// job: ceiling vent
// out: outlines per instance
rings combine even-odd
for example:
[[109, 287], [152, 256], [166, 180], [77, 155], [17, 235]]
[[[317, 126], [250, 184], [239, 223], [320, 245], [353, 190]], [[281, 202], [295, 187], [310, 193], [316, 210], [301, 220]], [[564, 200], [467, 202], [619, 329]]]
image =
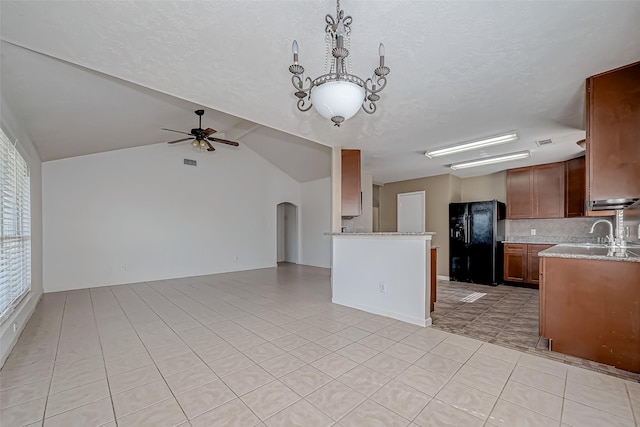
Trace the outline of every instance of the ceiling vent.
[[195, 160], [188, 159], [184, 159], [184, 164], [186, 165], [193, 166], [197, 166], [197, 161]]
[[552, 144], [554, 142], [550, 139], [543, 139], [545, 140], [541, 140], [535, 141], [536, 145], [541, 146]]

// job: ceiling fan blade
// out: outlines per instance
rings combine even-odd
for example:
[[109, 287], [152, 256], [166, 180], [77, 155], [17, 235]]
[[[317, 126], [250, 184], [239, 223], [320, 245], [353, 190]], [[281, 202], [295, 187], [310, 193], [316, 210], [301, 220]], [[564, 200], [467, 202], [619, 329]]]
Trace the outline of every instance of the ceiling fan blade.
[[211, 141], [213, 141], [229, 145], [234, 146], [239, 146], [239, 143], [237, 142], [227, 140], [213, 137], [208, 137], [207, 139]]
[[207, 151], [215, 151], [215, 149], [211, 144], [209, 141], [205, 141], [207, 144], [209, 148], [207, 148]]
[[184, 132], [182, 131], [172, 130], [174, 129], [160, 128], [163, 130], [170, 131], [178, 133], [181, 133], [187, 135], [192, 135], [194, 134]]
[[191, 138], [185, 138], [177, 140], [167, 142], [168, 144], [172, 144], [181, 142], [193, 139], [193, 138], [189, 137]]
[[204, 138], [205, 137], [207, 137], [212, 134], [217, 132], [217, 131], [211, 128], [208, 128], [203, 131]]

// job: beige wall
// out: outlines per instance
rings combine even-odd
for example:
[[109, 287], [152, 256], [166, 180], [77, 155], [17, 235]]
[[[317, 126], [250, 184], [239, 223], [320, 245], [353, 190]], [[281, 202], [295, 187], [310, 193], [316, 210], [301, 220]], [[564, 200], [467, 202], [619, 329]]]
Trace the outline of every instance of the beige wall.
[[470, 202], [498, 199], [496, 200], [506, 203], [506, 171], [502, 171], [497, 173], [469, 178], [461, 179], [461, 201]]
[[459, 201], [460, 190], [458, 184], [459, 179], [448, 174], [430, 177], [384, 184], [380, 189], [380, 225], [381, 231], [397, 231], [397, 194], [416, 191], [425, 191], [426, 202], [426, 230], [436, 232], [432, 243], [440, 247], [438, 253], [437, 274], [448, 276], [449, 272], [448, 262], [449, 254], [448, 225], [448, 206], [451, 201]]
[[397, 194], [416, 191], [425, 191], [426, 197], [426, 230], [435, 232], [433, 244], [439, 246], [438, 254], [437, 275], [449, 276], [449, 228], [448, 205], [453, 202], [468, 201], [498, 200], [506, 203], [506, 172], [499, 172], [493, 174], [469, 178], [460, 178], [450, 174], [429, 177], [384, 184], [380, 189], [380, 231], [397, 231]]

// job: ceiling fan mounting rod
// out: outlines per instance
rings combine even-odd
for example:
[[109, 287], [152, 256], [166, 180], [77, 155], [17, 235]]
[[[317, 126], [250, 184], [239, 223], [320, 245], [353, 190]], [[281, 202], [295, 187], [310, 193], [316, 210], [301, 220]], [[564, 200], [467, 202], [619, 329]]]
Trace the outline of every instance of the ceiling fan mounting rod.
[[202, 117], [204, 113], [204, 110], [200, 109], [201, 110], [196, 110], [195, 113], [196, 114], [199, 116], [199, 129], [202, 129], [201, 120], [202, 122]]

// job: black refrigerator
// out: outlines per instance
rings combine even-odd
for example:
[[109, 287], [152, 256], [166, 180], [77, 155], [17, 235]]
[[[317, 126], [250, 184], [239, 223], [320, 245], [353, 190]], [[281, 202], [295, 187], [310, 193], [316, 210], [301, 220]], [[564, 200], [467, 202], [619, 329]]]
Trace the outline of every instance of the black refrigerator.
[[503, 255], [502, 242], [504, 235], [505, 204], [496, 200], [489, 201], [460, 203], [453, 203], [449, 205], [450, 230], [449, 235], [450, 265], [450, 280], [491, 285], [496, 285], [502, 282], [503, 270]]

